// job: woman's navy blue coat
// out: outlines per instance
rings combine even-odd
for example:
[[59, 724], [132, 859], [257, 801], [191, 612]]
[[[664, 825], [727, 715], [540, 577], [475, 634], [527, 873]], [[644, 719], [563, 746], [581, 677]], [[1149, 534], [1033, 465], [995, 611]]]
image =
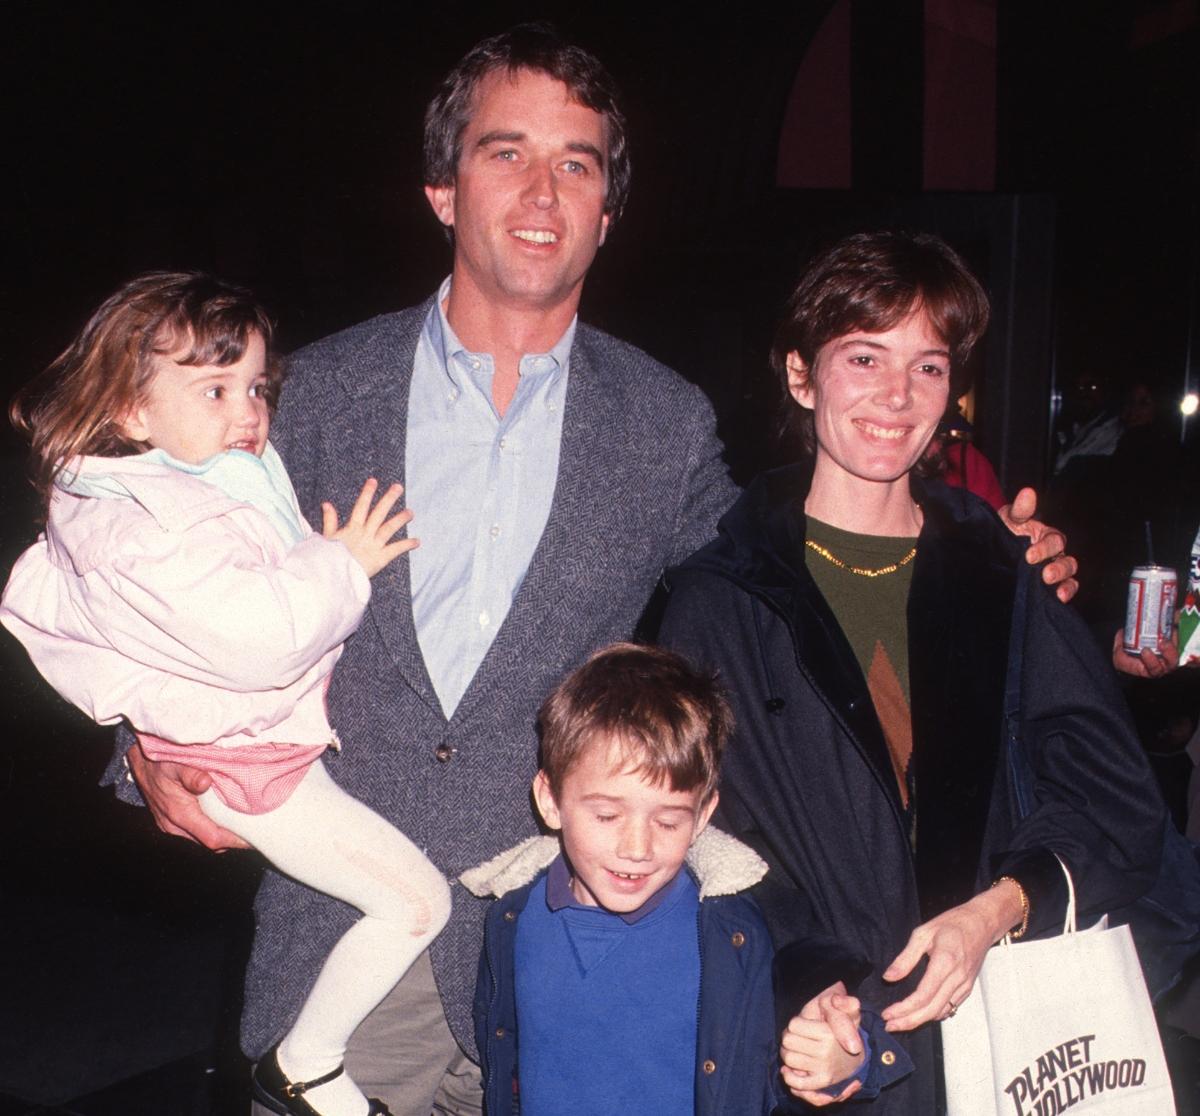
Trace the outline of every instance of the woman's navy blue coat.
[[[897, 986], [879, 979], [918, 923], [968, 899], [1004, 873], [1018, 877], [1031, 897], [1033, 933], [1061, 926], [1065, 890], [1054, 852], [1072, 869], [1085, 919], [1128, 903], [1149, 887], [1160, 856], [1165, 811], [1107, 663], [1074, 613], [1039, 584], [1031, 587], [1024, 641], [1023, 720], [1036, 778], [1037, 807], [1018, 825], [1000, 747], [1009, 632], [1016, 576], [1026, 574], [1020, 544], [981, 501], [960, 490], [912, 481], [924, 520], [907, 608], [917, 827], [914, 851], [884, 738], [861, 670], [831, 611], [804, 567], [805, 503], [812, 467], [796, 466], [761, 476], [721, 522], [721, 536], [674, 573], [661, 641], [719, 670], [733, 700], [737, 728], [721, 769], [720, 826], [756, 849], [772, 867], [756, 893], [777, 942], [814, 931], [830, 936], [875, 966], [858, 993], [864, 1001], [885, 1005], [909, 993], [923, 969]], [[917, 1072], [875, 1101], [875, 1114], [927, 1116], [942, 1109], [940, 1069], [931, 1025], [903, 1037]]]

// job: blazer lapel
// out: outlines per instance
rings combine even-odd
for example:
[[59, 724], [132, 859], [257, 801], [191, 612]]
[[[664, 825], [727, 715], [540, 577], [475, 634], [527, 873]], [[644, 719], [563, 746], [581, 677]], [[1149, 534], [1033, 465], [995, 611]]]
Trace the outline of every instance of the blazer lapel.
[[[405, 476], [408, 403], [417, 344], [428, 309], [433, 303], [428, 301], [399, 329], [383, 334], [372, 349], [371, 364], [362, 369], [351, 389], [358, 398], [363, 436], [372, 438], [375, 470], [381, 482], [392, 476], [403, 484]], [[372, 595], [365, 623], [372, 623], [396, 668], [413, 691], [440, 716], [444, 715], [420, 649], [413, 616], [410, 563], [405, 554], [372, 579]], [[354, 483], [360, 486], [365, 477], [358, 477]]]

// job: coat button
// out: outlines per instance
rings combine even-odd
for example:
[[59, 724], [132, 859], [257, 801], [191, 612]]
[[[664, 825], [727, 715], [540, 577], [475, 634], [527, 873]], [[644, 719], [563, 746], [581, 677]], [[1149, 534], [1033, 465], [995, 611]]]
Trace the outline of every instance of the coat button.
[[745, 943], [745, 935], [740, 931], [732, 933], [731, 942], [735, 948], [741, 948]]
[[710, 1059], [706, 1059], [703, 1063], [702, 1067], [703, 1071], [706, 1075], [710, 1075], [716, 1071], [716, 1062]]
[[516, 911], [509, 910], [505, 911], [503, 916], [504, 920], [508, 922], [512, 922], [516, 920]]
[[496, 1038], [500, 1039], [504, 1038], [506, 1033], [505, 1028], [501, 1026], [495, 1029], [495, 1034]]
[[449, 761], [456, 752], [456, 748], [448, 744], [443, 743], [436, 747], [434, 753], [436, 760], [441, 763], [445, 763]]
[[895, 1052], [891, 1050], [886, 1050], [881, 1053], [880, 1058], [883, 1065], [887, 1066], [891, 1066], [895, 1063], [896, 1057]]

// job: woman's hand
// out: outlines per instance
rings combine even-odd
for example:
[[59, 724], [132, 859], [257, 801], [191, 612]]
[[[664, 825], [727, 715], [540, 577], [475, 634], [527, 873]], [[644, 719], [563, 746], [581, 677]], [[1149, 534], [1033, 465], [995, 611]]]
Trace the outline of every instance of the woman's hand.
[[882, 975], [885, 980], [898, 981], [908, 976], [923, 956], [928, 957], [928, 965], [916, 989], [905, 999], [889, 1006], [882, 1012], [888, 1031], [910, 1031], [932, 1020], [949, 1018], [970, 993], [987, 950], [1007, 932], [1022, 922], [1023, 912], [1019, 888], [1011, 881], [1005, 880], [989, 890], [917, 927], [905, 947]]

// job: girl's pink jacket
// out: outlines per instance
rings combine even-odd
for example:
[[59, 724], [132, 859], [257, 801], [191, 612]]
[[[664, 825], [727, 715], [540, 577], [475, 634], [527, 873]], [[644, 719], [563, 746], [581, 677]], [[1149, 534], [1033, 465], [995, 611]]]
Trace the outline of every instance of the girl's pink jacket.
[[137, 731], [180, 743], [325, 745], [335, 741], [325, 710], [324, 693], [342, 643], [358, 626], [370, 592], [367, 575], [342, 544], [324, 539], [303, 523], [305, 537], [293, 546], [286, 543], [264, 513], [204, 481], [157, 462], [132, 457], [113, 459], [80, 458], [80, 476], [91, 470], [117, 479], [129, 498], [80, 497], [55, 489], [45, 532], [18, 560], [0, 603], [0, 620], [25, 646], [36, 666], [58, 692], [101, 724], [127, 719]]

